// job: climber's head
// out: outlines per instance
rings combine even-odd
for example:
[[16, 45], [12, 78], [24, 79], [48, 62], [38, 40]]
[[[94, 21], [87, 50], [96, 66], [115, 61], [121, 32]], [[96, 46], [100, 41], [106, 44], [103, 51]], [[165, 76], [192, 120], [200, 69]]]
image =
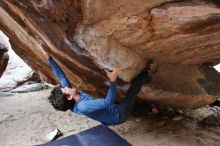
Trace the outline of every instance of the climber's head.
[[76, 89], [68, 88], [70, 91], [71, 89], [71, 95], [65, 92], [68, 89], [66, 87], [64, 92], [64, 88], [59, 87], [55, 87], [51, 92], [51, 94], [48, 98], [48, 99], [53, 106], [56, 110], [64, 111], [68, 111], [67, 110], [72, 108], [74, 106], [75, 102], [74, 98], [73, 98], [77, 93]]

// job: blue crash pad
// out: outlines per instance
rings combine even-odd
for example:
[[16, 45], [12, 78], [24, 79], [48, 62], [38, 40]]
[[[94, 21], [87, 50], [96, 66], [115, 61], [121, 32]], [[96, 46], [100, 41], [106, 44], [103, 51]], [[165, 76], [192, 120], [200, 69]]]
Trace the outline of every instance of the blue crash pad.
[[108, 127], [104, 125], [101, 125], [94, 127], [76, 134], [66, 137], [62, 139], [56, 140], [45, 144], [39, 145], [37, 146], [132, 146], [127, 141], [122, 138]]

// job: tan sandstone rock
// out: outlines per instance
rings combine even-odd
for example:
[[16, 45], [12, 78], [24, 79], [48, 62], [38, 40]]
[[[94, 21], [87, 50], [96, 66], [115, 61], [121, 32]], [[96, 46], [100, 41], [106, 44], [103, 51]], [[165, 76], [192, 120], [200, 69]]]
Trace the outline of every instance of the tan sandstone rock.
[[44, 74], [47, 79], [54, 83], [57, 82], [45, 60], [39, 50], [43, 48], [48, 50], [54, 57], [64, 70], [71, 82], [78, 88], [93, 95], [100, 96], [105, 96], [107, 78], [103, 70], [106, 68], [111, 69], [114, 63], [118, 63], [121, 70], [120, 78], [124, 83], [129, 82], [143, 69], [146, 63], [149, 58], [154, 58], [158, 64], [158, 70], [154, 77], [152, 82], [147, 86], [143, 87], [139, 97], [148, 100], [154, 100], [167, 105], [175, 107], [188, 108], [197, 108], [212, 103], [216, 98], [220, 97], [220, 90], [219, 73], [212, 68], [212, 66], [220, 63], [220, 4], [218, 0], [212, 0], [208, 1], [198, 0], [187, 1], [183, 0], [99, 0], [92, 1], [88, 0], [58, 0], [54, 1], [40, 0], [36, 1], [14, 0], [2, 0], [0, 3], [0, 28], [7, 34], [16, 53], [20, 56], [37, 72]]

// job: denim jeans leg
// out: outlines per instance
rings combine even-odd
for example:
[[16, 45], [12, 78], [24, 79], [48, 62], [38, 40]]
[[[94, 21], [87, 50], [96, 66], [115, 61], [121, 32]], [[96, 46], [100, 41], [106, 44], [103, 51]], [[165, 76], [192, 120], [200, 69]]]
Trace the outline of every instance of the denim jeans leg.
[[132, 113], [133, 108], [135, 103], [135, 98], [138, 93], [143, 85], [146, 83], [150, 82], [151, 79], [148, 73], [147, 72], [143, 72], [145, 73], [142, 73], [135, 78], [131, 83], [131, 85], [126, 94], [124, 99], [121, 104], [118, 105], [118, 108], [120, 113], [120, 117], [119, 124], [123, 123], [124, 122], [129, 118]]

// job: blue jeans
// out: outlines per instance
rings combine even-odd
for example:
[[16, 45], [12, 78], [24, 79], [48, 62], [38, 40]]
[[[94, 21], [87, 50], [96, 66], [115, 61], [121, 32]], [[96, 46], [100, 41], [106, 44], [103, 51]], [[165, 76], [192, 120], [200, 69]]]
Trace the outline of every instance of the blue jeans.
[[148, 72], [143, 72], [134, 79], [132, 80], [131, 85], [127, 92], [126, 93], [124, 100], [118, 106], [119, 111], [120, 113], [120, 117], [118, 125], [124, 122], [131, 116], [135, 102], [135, 98], [138, 93], [143, 85], [151, 81], [151, 77], [149, 76]]

